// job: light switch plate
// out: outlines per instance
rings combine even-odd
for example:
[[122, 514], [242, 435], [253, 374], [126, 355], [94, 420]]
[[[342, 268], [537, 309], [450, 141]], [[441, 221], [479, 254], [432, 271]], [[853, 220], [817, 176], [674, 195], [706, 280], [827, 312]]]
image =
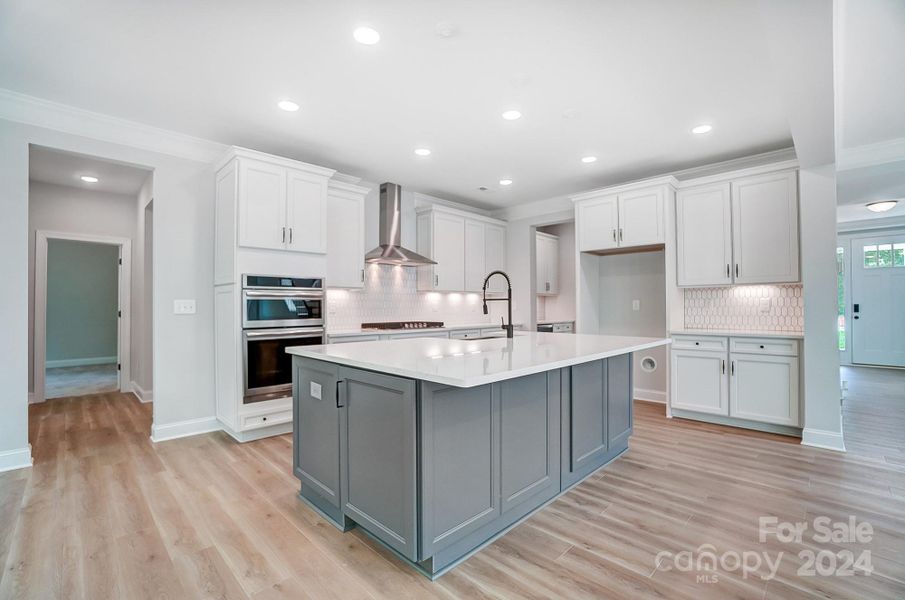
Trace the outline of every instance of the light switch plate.
[[632, 310], [635, 311], [640, 311], [640, 299], [636, 299], [632, 301]]
[[196, 313], [196, 301], [193, 299], [179, 299], [174, 301], [174, 306], [173, 313], [179, 315], [187, 315]]
[[310, 395], [314, 398], [319, 400], [322, 399], [322, 388], [321, 384], [312, 381], [310, 384]]

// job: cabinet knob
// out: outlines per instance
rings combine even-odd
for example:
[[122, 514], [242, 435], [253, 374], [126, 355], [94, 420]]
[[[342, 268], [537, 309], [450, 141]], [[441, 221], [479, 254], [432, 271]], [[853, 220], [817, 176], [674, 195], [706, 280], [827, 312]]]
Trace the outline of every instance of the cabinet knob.
[[763, 345], [758, 346], [761, 348], [759, 349], [763, 349], [766, 347]]
[[695, 342], [695, 345], [698, 346], [700, 345], [700, 342]]

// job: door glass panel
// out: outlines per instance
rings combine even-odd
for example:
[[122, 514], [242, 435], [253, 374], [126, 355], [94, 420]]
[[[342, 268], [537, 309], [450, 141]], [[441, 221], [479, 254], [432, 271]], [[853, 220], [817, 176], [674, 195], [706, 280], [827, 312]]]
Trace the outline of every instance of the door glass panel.
[[864, 260], [864, 268], [875, 268], [878, 266], [877, 259], [877, 246], [875, 245], [863, 246]]
[[295, 320], [300, 319], [321, 319], [321, 299], [307, 300], [294, 298], [268, 300], [256, 299], [248, 299], [246, 306], [247, 321]]
[[[292, 384], [292, 356], [286, 352], [287, 348], [295, 346], [304, 346], [322, 344], [324, 339], [320, 336], [304, 338], [288, 338], [264, 340], [248, 340], [246, 349], [247, 387], [249, 391], [271, 388], [275, 386], [287, 386]], [[245, 403], [268, 399], [267, 398], [245, 398]]]
[[905, 267], [905, 243], [898, 243], [893, 245], [893, 267]]
[[892, 266], [893, 259], [892, 254], [892, 244], [882, 244], [878, 246], [877, 259], [877, 267], [888, 267]]

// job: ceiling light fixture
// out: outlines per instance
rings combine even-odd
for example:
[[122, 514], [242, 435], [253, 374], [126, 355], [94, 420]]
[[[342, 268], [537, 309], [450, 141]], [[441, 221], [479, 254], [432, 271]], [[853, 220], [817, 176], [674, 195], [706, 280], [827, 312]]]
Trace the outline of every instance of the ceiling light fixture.
[[691, 129], [692, 133], [700, 135], [708, 133], [712, 130], [712, 125], [706, 124], [701, 124]]
[[507, 110], [502, 113], [502, 118], [506, 120], [515, 120], [520, 119], [522, 115], [520, 111], [512, 109], [513, 110]]
[[597, 157], [595, 156], [586, 156], [581, 159], [582, 162], [587, 164], [592, 163], [597, 161]]
[[380, 40], [380, 34], [372, 28], [363, 26], [355, 29], [353, 33], [354, 39], [358, 42], [365, 45], [372, 45], [377, 44]]
[[85, 175], [83, 175], [79, 178], [84, 182], [89, 183], [96, 183], [99, 181], [97, 177]]
[[876, 213], [889, 211], [897, 205], [898, 200], [887, 200], [885, 201], [880, 201], [868, 203], [866, 206], [869, 210]]
[[414, 151], [415, 154], [419, 156], [425, 157], [430, 155], [431, 154], [431, 150], [427, 148], [416, 148]]
[[285, 99], [278, 102], [277, 106], [281, 109], [288, 112], [294, 112], [298, 111], [300, 107], [297, 103], [287, 99]]
[[504, 186], [508, 186], [512, 184], [514, 182], [510, 179], [501, 179], [499, 182], [500, 185]]

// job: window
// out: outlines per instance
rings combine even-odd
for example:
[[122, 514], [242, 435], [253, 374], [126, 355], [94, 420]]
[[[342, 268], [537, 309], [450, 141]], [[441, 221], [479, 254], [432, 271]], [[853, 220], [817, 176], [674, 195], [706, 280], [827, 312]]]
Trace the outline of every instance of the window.
[[863, 246], [863, 265], [865, 269], [896, 267], [905, 267], [905, 244], [901, 243], [887, 243], [885, 244], [879, 244]]
[[864, 268], [878, 268], [878, 259], [877, 257], [878, 249], [877, 245], [863, 246], [864, 260]]
[[838, 349], [844, 352], [846, 348], [845, 317], [844, 268], [844, 247], [837, 247], [836, 253], [837, 271], [837, 323]]
[[905, 243], [898, 243], [893, 245], [893, 267], [905, 267]]

